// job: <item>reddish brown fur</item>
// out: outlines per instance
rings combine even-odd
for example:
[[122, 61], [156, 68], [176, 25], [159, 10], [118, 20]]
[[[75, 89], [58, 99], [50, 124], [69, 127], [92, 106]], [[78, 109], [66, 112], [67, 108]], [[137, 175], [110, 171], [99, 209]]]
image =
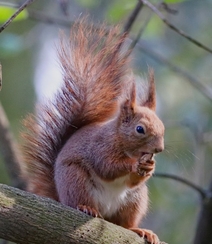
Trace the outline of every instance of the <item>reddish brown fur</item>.
[[[153, 240], [153, 244], [158, 242], [157, 236], [145, 230], [138, 229], [139, 223], [147, 211], [148, 199], [146, 181], [154, 171], [155, 165], [152, 155], [163, 150], [164, 126], [155, 113], [156, 100], [155, 96], [154, 73], [150, 71], [150, 83], [145, 100], [137, 95], [137, 89], [142, 89], [142, 86], [137, 87], [132, 79], [127, 78], [130, 72], [128, 65], [127, 55], [121, 54], [117, 51], [124, 39], [119, 37], [116, 28], [110, 30], [106, 36], [104, 26], [97, 31], [93, 26], [87, 27], [82, 23], [72, 28], [69, 46], [62, 39], [59, 54], [63, 72], [64, 84], [57, 94], [55, 102], [49, 103], [38, 108], [36, 117], [30, 116], [24, 122], [29, 131], [24, 134], [26, 141], [24, 150], [26, 158], [23, 168], [24, 175], [28, 182], [28, 190], [44, 196], [50, 197], [93, 216], [101, 216], [107, 220], [145, 235], [149, 241]], [[145, 133], [141, 134], [136, 131], [136, 126], [143, 126]], [[128, 92], [125, 91], [128, 83]]]
[[119, 97], [123, 92], [125, 81], [125, 76], [128, 72], [127, 59], [125, 55], [115, 55], [119, 46], [125, 39], [118, 37], [118, 28], [114, 28], [106, 33], [104, 26], [100, 27], [97, 32], [93, 25], [88, 26], [83, 23], [72, 26], [70, 37], [70, 44], [67, 44], [63, 38], [61, 38], [61, 44], [59, 50], [59, 55], [63, 73], [64, 84], [58, 92], [54, 103], [38, 106], [36, 116], [30, 115], [25, 119], [24, 124], [28, 131], [24, 132], [23, 135], [25, 142], [24, 147], [25, 163], [21, 166], [24, 177], [28, 183], [28, 190], [37, 194], [50, 197], [57, 200], [57, 196], [53, 179], [54, 173], [54, 163], [58, 153], [68, 138], [78, 129], [83, 126], [93, 122], [99, 122], [107, 120], [116, 113]]

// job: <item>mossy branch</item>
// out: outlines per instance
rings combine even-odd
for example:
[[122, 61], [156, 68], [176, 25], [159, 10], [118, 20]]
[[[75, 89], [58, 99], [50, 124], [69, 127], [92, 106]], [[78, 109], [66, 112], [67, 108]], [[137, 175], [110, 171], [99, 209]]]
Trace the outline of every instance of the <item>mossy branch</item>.
[[127, 243], [132, 244], [145, 244], [146, 242], [136, 234], [128, 230], [98, 218], [93, 218], [67, 206], [65, 206], [53, 200], [35, 195], [6, 185], [0, 184], [0, 238], [18, 243], [25, 244], [29, 243], [31, 244], [52, 243], [57, 244], [61, 243], [66, 244], [64, 243], [97, 244], [108, 244], [119, 243], [123, 244]]

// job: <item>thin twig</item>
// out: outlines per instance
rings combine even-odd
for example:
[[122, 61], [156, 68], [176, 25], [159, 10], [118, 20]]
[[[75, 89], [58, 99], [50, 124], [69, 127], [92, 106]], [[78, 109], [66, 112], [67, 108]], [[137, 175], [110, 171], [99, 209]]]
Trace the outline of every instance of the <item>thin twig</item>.
[[[126, 40], [127, 35], [128, 36], [131, 29], [135, 21], [138, 16], [139, 13], [143, 6], [143, 3], [138, 0], [137, 4], [130, 15], [125, 25], [124, 25], [122, 33], [121, 32], [120, 37], [122, 40]], [[118, 55], [120, 51], [124, 42], [120, 42], [111, 58], [111, 62], [113, 59], [113, 58], [117, 56], [117, 53]], [[128, 50], [126, 53], [126, 57], [129, 56], [128, 53], [130, 54], [131, 50]]]
[[[140, 29], [137, 35], [132, 41], [128, 50], [129, 50], [128, 54], [126, 55], [130, 55], [130, 54], [136, 45], [137, 43], [140, 39], [144, 31], [151, 19], [153, 14], [152, 13], [148, 15], [148, 17], [144, 22], [144, 23]], [[161, 3], [158, 4], [161, 5]]]
[[146, 45], [140, 41], [137, 43], [137, 47], [149, 56], [153, 58], [154, 60], [164, 64], [170, 68], [173, 71], [182, 76], [187, 80], [188, 80], [190, 84], [194, 87], [206, 97], [210, 100], [211, 103], [212, 99], [212, 90], [207, 86], [202, 83], [197, 79], [186, 71], [172, 63], [169, 60], [155, 52]]
[[5, 162], [5, 165], [9, 174], [11, 181], [13, 186], [20, 188], [23, 188], [24, 184], [23, 183], [18, 176], [20, 173], [18, 166], [22, 162], [22, 158], [17, 145], [13, 136], [10, 129], [9, 123], [3, 108], [1, 104], [0, 105], [0, 152], [2, 155]]
[[163, 1], [160, 5], [160, 7], [162, 7], [167, 13], [172, 14], [176, 14], [179, 12], [177, 10], [170, 8], [168, 4], [164, 2]]
[[[153, 13], [150, 13], [144, 22], [135, 38], [133, 39], [132, 40], [132, 41], [128, 49], [127, 55], [130, 55], [137, 43], [140, 39], [145, 29], [149, 23], [152, 17]], [[159, 7], [162, 4], [164, 4], [160, 2], [158, 5]]]
[[[189, 81], [192, 86], [193, 86], [211, 101], [212, 101], [212, 91], [206, 86], [197, 79], [181, 68], [177, 66], [172, 63], [167, 59], [156, 53], [148, 48], [147, 45], [142, 44], [140, 40], [138, 43], [136, 43], [139, 39], [139, 33], [133, 45], [137, 44], [138, 48], [151, 57], [155, 60], [166, 65], [167, 66], [173, 71], [181, 75]], [[73, 21], [62, 18], [58, 18], [51, 16], [49, 16], [39, 11], [32, 10], [28, 10], [29, 16], [30, 18], [50, 24], [56, 24], [64, 26], [69, 27], [73, 24]], [[124, 26], [128, 26], [132, 25], [132, 21], [131, 24], [127, 24]], [[0, 3], [3, 4], [8, 5], [8, 3]], [[17, 7], [17, 5], [13, 5], [13, 7]], [[128, 28], [124, 28], [129, 30], [129, 26]], [[96, 28], [98, 29], [98, 25]]]
[[130, 45], [129, 50], [130, 50], [132, 51], [136, 45], [139, 40], [140, 40], [141, 36], [143, 33], [148, 24], [152, 17], [151, 13], [146, 20], [140, 29], [136, 37], [134, 38], [136, 39], [133, 39]]
[[125, 25], [124, 24], [123, 33], [125, 33], [129, 34], [130, 31], [135, 21], [138, 16], [138, 15], [141, 10], [143, 6], [143, 3], [139, 0], [138, 1], [138, 2], [134, 9], [130, 15]]
[[26, 2], [22, 4], [12, 16], [0, 27], [0, 33], [5, 30], [6, 27], [15, 19], [17, 15], [21, 12], [27, 7], [35, 1], [36, 0], [27, 0]]
[[158, 15], [163, 22], [170, 28], [176, 32], [190, 41], [199, 47], [211, 53], [212, 53], [212, 49], [211, 49], [198, 41], [194, 39], [188, 35], [183, 31], [179, 29], [169, 22], [168, 21], [165, 17], [158, 9], [159, 8], [157, 8], [147, 0], [140, 0], [141, 2], [147, 6]]
[[[74, 22], [73, 20], [69, 20], [66, 18], [64, 18], [52, 16], [47, 15], [47, 14], [40, 11], [29, 9], [28, 10], [27, 9], [28, 13], [30, 19], [34, 20], [48, 24], [55, 24], [60, 25], [66, 27], [70, 27], [73, 23]], [[0, 2], [1, 7], [2, 6], [5, 6], [14, 8], [18, 8], [20, 6], [17, 4], [5, 2]]]
[[[135, 21], [138, 16], [139, 13], [143, 6], [143, 3], [139, 0], [138, 0], [137, 4], [133, 10], [124, 26], [123, 30], [121, 34], [121, 37], [124, 38], [129, 35], [131, 29]], [[123, 42], [122, 42], [118, 45], [117, 50], [114, 54], [113, 57], [117, 56], [116, 55], [120, 50], [122, 46]], [[130, 53], [130, 50], [127, 51]], [[125, 55], [128, 56], [128, 54]]]
[[154, 176], [157, 177], [163, 178], [172, 179], [176, 181], [180, 182], [190, 187], [198, 192], [202, 198], [203, 199], [205, 199], [207, 196], [207, 192], [202, 188], [187, 180], [181, 177], [175, 175], [163, 173], [155, 173]]

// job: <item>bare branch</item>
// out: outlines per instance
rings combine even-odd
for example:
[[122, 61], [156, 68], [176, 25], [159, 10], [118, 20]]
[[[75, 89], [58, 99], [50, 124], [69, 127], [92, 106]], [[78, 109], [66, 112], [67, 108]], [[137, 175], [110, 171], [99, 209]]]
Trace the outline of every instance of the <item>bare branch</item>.
[[5, 162], [6, 167], [8, 171], [9, 175], [11, 179], [12, 185], [21, 188], [23, 188], [23, 183], [18, 176], [20, 172], [18, 166], [22, 160], [22, 158], [17, 145], [13, 136], [11, 132], [8, 120], [3, 109], [2, 105], [0, 103], [0, 151], [2, 155]]
[[[70, 27], [73, 23], [74, 21], [70, 19], [58, 17], [52, 16], [46, 15], [48, 14], [41, 12], [43, 11], [31, 10], [33, 9], [28, 9], [28, 14], [30, 19], [34, 20], [48, 24], [53, 24], [60, 25], [66, 27]], [[13, 8], [17, 8], [20, 6], [17, 4], [5, 2], [0, 2], [0, 5], [5, 6], [11, 7]]]
[[[121, 40], [126, 40], [127, 35], [128, 36], [131, 29], [139, 13], [143, 6], [143, 3], [138, 0], [137, 4], [132, 12], [129, 17], [125, 25], [121, 34], [120, 33], [120, 38], [124, 38]], [[115, 56], [116, 58], [116, 56], [120, 51], [124, 42], [119, 42], [121, 43], [117, 46], [116, 50], [111, 58], [111, 61]], [[131, 51], [132, 50], [128, 50], [126, 53], [126, 57], [128, 57]]]
[[211, 103], [212, 99], [212, 92], [211, 88], [202, 83], [197, 79], [186, 71], [172, 63], [167, 59], [157, 53], [153, 51], [146, 45], [140, 41], [137, 43], [137, 47], [149, 56], [153, 58], [155, 60], [166, 65], [167, 66], [173, 71], [182, 76], [187, 80], [188, 80], [193, 87], [194, 87], [206, 97], [210, 100]]
[[211, 49], [198, 41], [194, 39], [181, 30], [176, 27], [172, 24], [168, 22], [168, 21], [163, 14], [159, 11], [157, 7], [156, 7], [147, 0], [140, 0], [141, 2], [147, 6], [158, 15], [163, 22], [170, 28], [176, 32], [190, 41], [199, 47], [211, 53], [212, 53], [212, 49]]
[[196, 244], [200, 244], [198, 243], [205, 244], [212, 243], [211, 221], [212, 218], [212, 178], [209, 186], [207, 198], [202, 201], [201, 209], [196, 229], [194, 241], [193, 243]]
[[143, 3], [139, 0], [138, 1], [138, 2], [134, 9], [130, 15], [123, 29], [123, 33], [125, 33], [129, 34], [129, 33], [131, 29], [133, 24], [138, 16], [139, 13], [143, 6]]
[[[45, 13], [43, 13], [40, 11], [33, 10], [29, 9], [28, 12], [30, 18], [35, 20], [43, 22], [49, 24], [54, 24], [61, 25], [67, 27], [71, 27], [75, 21], [70, 19], [57, 17], [53, 16], [50, 16]], [[128, 34], [132, 27], [132, 26], [136, 19], [139, 13], [142, 8], [143, 5], [144, 4], [139, 1], [138, 2], [134, 9], [130, 15], [123, 29], [123, 34], [127, 33]], [[19, 6], [17, 4], [13, 4], [5, 2], [3, 3], [1, 3], [1, 5], [8, 6], [16, 8]], [[58, 0], [60, 4], [60, 5], [66, 6], [63, 4], [66, 4], [66, 0]], [[98, 26], [95, 27], [98, 29]]]
[[202, 199], [205, 199], [207, 196], [207, 192], [202, 188], [187, 180], [181, 177], [175, 175], [163, 173], [155, 173], [154, 175], [155, 177], [166, 178], [174, 180], [182, 183], [190, 187], [199, 193]]
[[164, 2], [162, 2], [159, 6], [163, 8], [167, 13], [173, 14], [177, 14], [179, 12], [177, 10], [170, 8], [168, 4]]
[[0, 33], [5, 30], [5, 29], [15, 18], [15, 17], [27, 7], [35, 1], [36, 0], [28, 0], [24, 3], [23, 3], [13, 15], [0, 27]]
[[146, 20], [140, 29], [137, 35], [133, 40], [132, 38], [132, 41], [130, 45], [129, 50], [130, 50], [132, 51], [140, 39], [144, 31], [152, 17], [151, 13]]

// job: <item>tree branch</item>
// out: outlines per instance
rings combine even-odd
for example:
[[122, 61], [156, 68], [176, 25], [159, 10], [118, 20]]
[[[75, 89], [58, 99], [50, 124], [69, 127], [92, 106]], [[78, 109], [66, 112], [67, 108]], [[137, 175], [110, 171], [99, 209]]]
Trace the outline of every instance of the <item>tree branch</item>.
[[212, 217], [212, 179], [208, 190], [207, 198], [202, 201], [201, 209], [196, 229], [194, 241], [193, 243], [195, 244], [199, 244], [199, 243], [203, 244], [207, 244], [212, 243], [211, 221]]
[[130, 15], [123, 29], [123, 33], [127, 33], [127, 34], [129, 33], [131, 29], [133, 24], [138, 16], [139, 13], [143, 6], [143, 3], [139, 0], [138, 1], [138, 2], [134, 9]]
[[212, 91], [210, 87], [208, 87], [202, 83], [197, 79], [181, 68], [174, 64], [164, 57], [160, 55], [152, 50], [146, 45], [140, 41], [137, 43], [137, 47], [149, 56], [153, 58], [155, 60], [161, 63], [162, 63], [168, 67], [173, 71], [182, 76], [187, 80], [188, 80], [193, 87], [194, 87], [206, 97], [210, 100], [211, 103], [212, 99]]
[[147, 244], [143, 239], [133, 232], [98, 218], [93, 218], [67, 206], [65, 206], [57, 202], [47, 198], [41, 197], [4, 185], [0, 184], [0, 238], [1, 238], [22, 244], [29, 244], [52, 243], [57, 244], [64, 243], [101, 244], [121, 243], [119, 244], [132, 243]]
[[0, 33], [5, 30], [6, 27], [15, 19], [17, 15], [21, 12], [28, 6], [34, 2], [36, 0], [28, 0], [23, 4], [22, 4], [14, 14], [0, 27]]
[[[48, 24], [54, 24], [63, 26], [68, 28], [69, 27], [72, 25], [73, 25], [73, 21], [69, 19], [65, 18], [59, 18], [54, 16], [50, 16], [45, 13], [44, 13], [41, 11], [34, 10], [32, 9], [28, 9], [28, 14], [30, 19], [34, 20]], [[17, 4], [5, 2], [0, 2], [0, 5], [9, 7], [13, 8], [17, 8], [20, 6]]]
[[[187, 80], [189, 81], [192, 86], [193, 86], [211, 101], [212, 101], [212, 92], [210, 88], [206, 86], [193, 76], [181, 68], [171, 62], [165, 58], [151, 50], [145, 45], [139, 41], [141, 33], [142, 33], [143, 29], [148, 21], [148, 18], [147, 21], [144, 26], [138, 34], [134, 41], [132, 43], [129, 49], [133, 49], [135, 45], [141, 50], [149, 56], [153, 58], [155, 60], [167, 66], [173, 71], [181, 75]], [[69, 27], [74, 23], [66, 19], [56, 18], [51, 16], [47, 16], [47, 15], [40, 12], [39, 11], [29, 10], [29, 16], [34, 19], [51, 24], [57, 24]], [[96, 28], [98, 29], [98, 25]], [[129, 55], [129, 53], [126, 54]]]
[[202, 188], [187, 180], [183, 178], [176, 175], [163, 173], [155, 173], [154, 175], [155, 177], [166, 178], [174, 180], [182, 183], [190, 187], [196, 191], [198, 192], [202, 199], [205, 199], [207, 196], [207, 192]]
[[145, 21], [141, 28], [139, 30], [135, 38], [131, 40], [133, 41], [131, 43], [129, 49], [130, 51], [131, 49], [131, 52], [129, 54], [131, 53], [134, 48], [139, 41], [145, 29], [150, 21], [152, 17], [151, 13]]
[[[165, 58], [151, 50], [145, 45], [140, 42], [139, 43], [140, 36], [143, 30], [143, 27], [140, 32], [132, 43], [129, 49], [133, 49], [135, 45], [137, 45], [139, 49], [143, 51], [145, 53], [150, 56], [155, 60], [160, 62], [167, 66], [173, 71], [181, 75], [189, 81], [192, 86], [193, 86], [211, 101], [212, 101], [212, 92], [210, 88], [206, 86], [193, 76], [181, 68], [175, 65]], [[49, 16], [39, 11], [32, 10], [28, 10], [30, 18], [49, 24], [56, 24], [61, 25], [66, 27], [70, 27], [73, 23], [73, 21], [65, 19], [66, 18], [58, 18], [51, 16]], [[98, 29], [98, 25], [96, 28]]]
[[170, 28], [179, 34], [193, 43], [199, 47], [211, 53], [212, 53], [212, 50], [208, 47], [196, 40], [191, 37], [181, 30], [176, 27], [172, 24], [168, 22], [168, 21], [162, 13], [152, 4], [147, 0], [140, 0], [142, 3], [149, 7], [152, 11], [156, 13], [163, 22]]

